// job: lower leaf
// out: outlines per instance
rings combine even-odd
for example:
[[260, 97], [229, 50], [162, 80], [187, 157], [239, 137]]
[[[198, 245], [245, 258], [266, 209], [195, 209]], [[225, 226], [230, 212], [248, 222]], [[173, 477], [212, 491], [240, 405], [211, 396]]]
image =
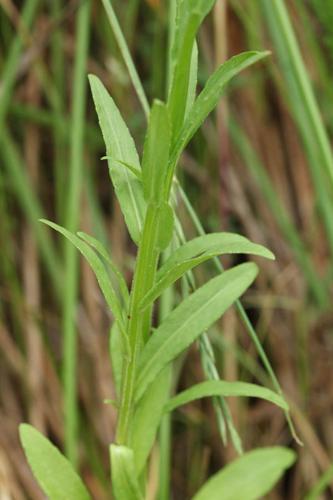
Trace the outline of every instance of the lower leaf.
[[285, 470], [293, 464], [295, 460], [295, 453], [287, 448], [279, 447], [272, 447], [270, 448], [260, 448], [247, 453], [225, 467], [206, 482], [192, 500], [255, 500], [261, 498], [271, 490], [274, 485], [280, 478]]
[[139, 484], [136, 473], [134, 463], [134, 457], [133, 450], [124, 446], [120, 446], [112, 444], [110, 447], [112, 484], [113, 493], [115, 500], [143, 500], [143, 496], [140, 490]]
[[21, 424], [19, 429], [21, 442], [26, 456], [34, 475], [45, 494], [52, 500], [90, 500], [91, 497], [82, 481], [75, 471], [70, 463], [51, 442], [32, 426], [27, 424]]

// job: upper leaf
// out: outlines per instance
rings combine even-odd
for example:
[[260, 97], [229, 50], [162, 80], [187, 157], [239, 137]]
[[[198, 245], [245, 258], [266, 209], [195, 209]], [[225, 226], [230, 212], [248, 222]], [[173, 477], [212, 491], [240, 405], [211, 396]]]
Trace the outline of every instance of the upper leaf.
[[144, 297], [140, 305], [142, 309], [146, 308], [149, 304], [157, 299], [165, 289], [177, 280], [188, 271], [198, 265], [218, 255], [224, 254], [237, 253], [251, 254], [271, 259], [274, 259], [274, 255], [267, 249], [261, 245], [253, 243], [245, 237], [236, 234], [224, 232], [226, 233], [213, 233], [195, 238], [187, 242], [178, 248], [167, 260], [158, 271], [155, 284], [149, 292]]
[[132, 166], [137, 170], [141, 170], [139, 159], [133, 139], [117, 107], [100, 80], [96, 76], [90, 75], [89, 78], [91, 89], [103, 136], [106, 147], [107, 154], [110, 158], [108, 161], [111, 178], [130, 234], [134, 242], [138, 243], [140, 238], [145, 210], [145, 204], [143, 196], [142, 186], [137, 176], [128, 169], [120, 165], [119, 161], [123, 162]]
[[239, 296], [247, 289], [254, 279], [257, 273], [257, 266], [252, 263], [240, 265], [212, 279], [188, 297], [174, 310], [168, 315], [150, 338], [144, 348], [140, 358], [137, 372], [136, 395], [136, 400], [140, 399], [151, 382], [164, 367], [184, 350], [204, 331], [212, 325]]
[[295, 453], [288, 449], [280, 447], [272, 447], [259, 449], [249, 452], [234, 461], [225, 467], [219, 472], [209, 479], [193, 498], [193, 500], [227, 500], [238, 500], [242, 499], [251, 500], [257, 500], [267, 494], [282, 475], [285, 469], [289, 468], [295, 460]]
[[176, 395], [176, 396], [169, 400], [165, 407], [165, 411], [171, 411], [179, 407], [192, 401], [206, 397], [221, 396], [225, 397], [236, 396], [251, 397], [264, 399], [273, 403], [283, 409], [288, 411], [288, 405], [283, 397], [267, 388], [253, 384], [242, 382], [230, 382], [219, 380], [210, 380], [197, 384], [186, 390]]
[[112, 445], [110, 446], [111, 464], [112, 484], [113, 493], [115, 500], [143, 500], [143, 496], [141, 493], [134, 465], [133, 450], [124, 446]]
[[91, 497], [81, 479], [76, 473], [69, 462], [52, 443], [33, 427], [27, 424], [21, 424], [19, 429], [21, 442], [23, 446], [25, 454], [36, 479], [46, 495], [52, 500], [67, 500], [71, 499], [80, 500], [90, 500]]
[[190, 78], [192, 57], [192, 52], [197, 32], [201, 24], [206, 16], [212, 8], [216, 0], [188, 0], [179, 3], [176, 22], [177, 22], [174, 44], [172, 55], [173, 63], [172, 61], [173, 73], [168, 102], [170, 116], [173, 132], [173, 136], [176, 137], [183, 124], [186, 109]]
[[248, 51], [240, 54], [231, 58], [219, 67], [208, 80], [204, 88], [197, 98], [187, 117], [180, 133], [177, 137], [172, 151], [170, 160], [172, 165], [176, 163], [181, 153], [190, 140], [210, 113], [216, 106], [228, 82], [241, 71], [263, 58], [267, 56], [269, 52]]

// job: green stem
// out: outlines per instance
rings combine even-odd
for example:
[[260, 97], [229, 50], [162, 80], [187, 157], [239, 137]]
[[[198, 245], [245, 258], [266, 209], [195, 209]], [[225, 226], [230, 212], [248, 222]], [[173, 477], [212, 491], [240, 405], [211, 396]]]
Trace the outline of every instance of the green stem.
[[159, 208], [156, 204], [149, 203], [147, 209], [142, 236], [139, 247], [131, 295], [127, 331], [130, 349], [130, 356], [124, 361], [123, 378], [123, 383], [116, 438], [117, 444], [125, 444], [128, 442], [130, 425], [131, 418], [133, 414], [134, 390], [136, 372], [137, 360], [145, 338], [149, 332], [151, 319], [151, 309], [142, 313], [139, 308], [140, 301], [154, 283], [159, 253], [156, 246], [158, 232], [159, 220]]

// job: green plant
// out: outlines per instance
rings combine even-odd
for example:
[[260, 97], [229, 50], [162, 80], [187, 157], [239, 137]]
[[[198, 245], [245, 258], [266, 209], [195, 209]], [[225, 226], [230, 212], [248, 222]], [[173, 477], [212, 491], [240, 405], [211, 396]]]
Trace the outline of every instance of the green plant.
[[[192, 270], [201, 263], [226, 253], [251, 254], [270, 259], [274, 258], [271, 252], [241, 236], [230, 233], [217, 233], [199, 236], [190, 241], [181, 243], [183, 236], [173, 200], [175, 172], [181, 153], [219, 100], [227, 83], [242, 70], [266, 56], [266, 52], [247, 52], [234, 57], [221, 66], [209, 79], [199, 96], [195, 96], [197, 74], [196, 47], [195, 40], [199, 27], [214, 4], [214, 0], [178, 1], [170, 64], [170, 83], [167, 102], [155, 100], [150, 111], [141, 91], [137, 92], [149, 117], [141, 162], [130, 133], [117, 107], [98, 78], [90, 75], [90, 84], [105, 143], [111, 179], [123, 213], [130, 236], [138, 248], [132, 285], [129, 292], [125, 279], [109, 257], [108, 252], [99, 241], [83, 233], [76, 234], [50, 221], [42, 221], [62, 234], [84, 255], [94, 272], [114, 319], [110, 337], [110, 349], [118, 399], [112, 403], [119, 409], [115, 443], [110, 446], [112, 484], [114, 497], [121, 500], [144, 498], [146, 465], [163, 415], [181, 405], [202, 397], [231, 396], [259, 397], [274, 403], [288, 413], [288, 405], [281, 394], [253, 384], [207, 380], [171, 398], [172, 362], [194, 342], [201, 337], [246, 290], [257, 276], [257, 266], [252, 263], [242, 264], [219, 274], [187, 296], [154, 329], [152, 319], [154, 304], [168, 287], [184, 276], [193, 284]], [[290, 450], [279, 448], [266, 448], [246, 453], [210, 479], [193, 498], [202, 500], [215, 498], [236, 499], [255, 499], [266, 493], [295, 458]], [[44, 492], [52, 499], [84, 499], [91, 497], [69, 462], [50, 442], [29, 425], [21, 424], [20, 435], [29, 463]], [[238, 439], [225, 402], [221, 399], [221, 426], [226, 421], [235, 444]], [[170, 255], [160, 264], [160, 256], [167, 248]], [[72, 162], [77, 166], [79, 146]], [[111, 6], [109, 10], [113, 24], [115, 20]], [[75, 463], [71, 446], [69, 457]], [[72, 408], [72, 399], [66, 408]]]

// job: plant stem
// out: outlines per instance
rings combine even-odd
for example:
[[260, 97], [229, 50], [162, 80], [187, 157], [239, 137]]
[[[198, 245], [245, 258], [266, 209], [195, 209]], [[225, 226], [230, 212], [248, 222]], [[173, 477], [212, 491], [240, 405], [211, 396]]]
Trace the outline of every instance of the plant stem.
[[150, 328], [151, 316], [151, 308], [142, 313], [139, 308], [140, 301], [154, 283], [159, 254], [156, 243], [159, 223], [159, 206], [149, 202], [147, 209], [142, 236], [139, 247], [131, 294], [128, 321], [128, 326], [127, 331], [130, 349], [130, 354], [128, 358], [124, 360], [123, 378], [123, 382], [116, 438], [117, 444], [126, 444], [129, 436], [130, 422], [133, 412], [134, 390], [137, 360], [145, 338]]

